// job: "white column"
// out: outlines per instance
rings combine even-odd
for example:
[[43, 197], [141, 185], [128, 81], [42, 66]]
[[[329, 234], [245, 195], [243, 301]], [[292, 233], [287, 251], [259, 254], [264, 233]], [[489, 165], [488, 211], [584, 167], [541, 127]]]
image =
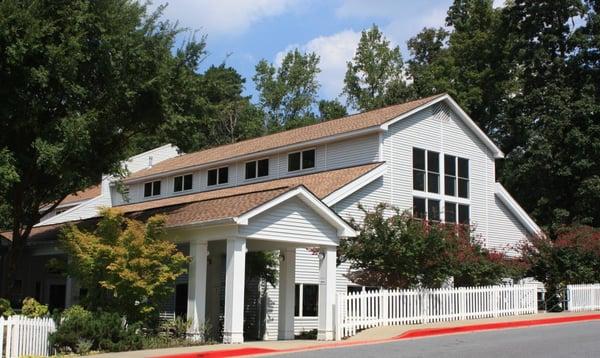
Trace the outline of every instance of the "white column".
[[317, 340], [334, 340], [334, 311], [336, 288], [336, 247], [326, 247], [321, 249], [319, 256], [320, 261], [319, 274], [318, 323], [318, 331]]
[[208, 253], [208, 242], [195, 239], [190, 242], [190, 253], [191, 261], [189, 266], [188, 279], [188, 294], [187, 317], [192, 322], [189, 331], [193, 339], [200, 340], [205, 338], [201, 336], [206, 320], [206, 289]]
[[227, 239], [226, 258], [225, 308], [224, 317], [223, 343], [243, 343], [244, 300], [245, 268], [246, 242], [244, 238]]
[[278, 339], [283, 340], [289, 340], [294, 339], [294, 318], [295, 296], [295, 276], [296, 248], [280, 250], [279, 290], [278, 323]]

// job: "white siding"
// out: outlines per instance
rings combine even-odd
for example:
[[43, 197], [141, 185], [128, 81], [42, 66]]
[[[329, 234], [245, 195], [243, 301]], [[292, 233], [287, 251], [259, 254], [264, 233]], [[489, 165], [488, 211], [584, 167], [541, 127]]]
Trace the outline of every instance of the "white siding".
[[249, 225], [240, 228], [240, 234], [252, 238], [263, 239], [277, 241], [293, 241], [299, 243], [304, 242], [308, 244], [334, 244], [337, 239], [337, 230], [305, 204], [299, 198], [292, 198], [250, 219]]
[[385, 176], [377, 179], [335, 204], [333, 208], [341, 217], [347, 221], [353, 219], [360, 224], [364, 216], [363, 212], [358, 207], [360, 203], [366, 210], [372, 210], [380, 203], [390, 203], [390, 186], [386, 184], [386, 180]]
[[152, 163], [153, 165], [165, 160], [172, 158], [179, 155], [177, 147], [176, 147], [169, 144], [144, 152], [134, 156], [130, 157], [125, 163], [126, 168], [132, 173], [144, 169], [148, 168], [150, 161], [150, 156], [152, 159]]
[[530, 235], [525, 228], [500, 199], [494, 195], [494, 201], [490, 211], [490, 218], [488, 247], [497, 250], [503, 250], [511, 253], [515, 253], [516, 245]]
[[347, 167], [378, 161], [379, 147], [379, 138], [378, 134], [371, 135], [359, 138], [355, 138], [329, 144], [326, 147], [326, 164], [328, 169]]

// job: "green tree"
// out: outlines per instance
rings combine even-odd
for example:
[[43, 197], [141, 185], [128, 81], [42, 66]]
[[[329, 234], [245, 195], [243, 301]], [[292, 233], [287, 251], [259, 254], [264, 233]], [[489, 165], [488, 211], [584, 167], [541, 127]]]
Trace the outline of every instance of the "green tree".
[[94, 231], [87, 231], [72, 225], [64, 229], [59, 240], [61, 246], [69, 258], [66, 270], [70, 276], [76, 278], [83, 288], [88, 289], [84, 300], [86, 307], [92, 310], [100, 308], [105, 311], [118, 313], [127, 317], [130, 322], [147, 321], [157, 314], [160, 303], [173, 292], [173, 285], [178, 276], [186, 272], [189, 259], [179, 252], [173, 242], [166, 240], [165, 217], [157, 215], [149, 218], [146, 223], [126, 218], [117, 209], [106, 209], [101, 212], [102, 217]]
[[425, 97], [447, 92], [451, 92], [453, 72], [456, 69], [448, 52], [447, 44], [449, 32], [443, 28], [424, 28], [422, 31], [408, 41], [407, 45], [411, 55], [410, 59], [407, 61], [408, 67], [407, 71], [412, 81], [410, 87], [417, 97]]
[[348, 115], [346, 107], [336, 99], [332, 100], [321, 100], [318, 102], [319, 114], [319, 120], [324, 121], [341, 118]]
[[180, 30], [174, 25], [160, 19], [160, 11], [148, 13], [145, 5], [127, 0], [113, 0], [93, 1], [79, 0], [63, 2], [7, 0], [0, 2], [0, 116], [0, 170], [11, 175], [0, 175], [1, 203], [9, 206], [12, 241], [3, 272], [4, 292], [10, 292], [11, 276], [20, 262], [19, 258], [32, 227], [44, 213], [39, 211], [43, 204], [51, 210], [67, 195], [97, 183], [103, 173], [118, 171], [118, 163], [125, 158], [132, 138], [137, 133], [151, 133], [169, 116], [179, 111], [176, 94], [182, 86], [174, 72], [193, 72], [204, 51], [204, 43], [192, 41], [173, 54], [175, 39]]
[[403, 61], [399, 46], [391, 47], [390, 43], [375, 24], [370, 29], [362, 31], [361, 37], [355, 54], [352, 60], [347, 63], [347, 70], [345, 75], [343, 93], [347, 98], [348, 104], [356, 109], [365, 111], [403, 102], [411, 97], [404, 80]]
[[410, 214], [381, 203], [372, 212], [362, 209], [365, 215], [364, 222], [360, 225], [355, 225], [360, 234], [356, 237], [343, 240], [340, 244], [340, 260], [349, 262], [353, 271], [348, 277], [358, 284], [380, 286], [388, 288], [439, 287], [453, 276], [455, 285], [460, 286], [487, 285], [499, 283], [505, 277], [518, 276], [522, 274], [518, 262], [507, 259], [504, 254], [487, 250], [481, 246], [479, 240], [468, 226], [459, 226], [433, 223], [413, 218]]
[[277, 68], [265, 60], [261, 60], [256, 66], [256, 73], [253, 78], [259, 95], [258, 102], [266, 117], [265, 126], [270, 131], [275, 131], [297, 127], [315, 122], [315, 116], [312, 109], [316, 103], [317, 93], [320, 86], [317, 80], [317, 76], [320, 71], [318, 67], [319, 57], [314, 53], [303, 54], [297, 49], [287, 53], [283, 58], [281, 65]]

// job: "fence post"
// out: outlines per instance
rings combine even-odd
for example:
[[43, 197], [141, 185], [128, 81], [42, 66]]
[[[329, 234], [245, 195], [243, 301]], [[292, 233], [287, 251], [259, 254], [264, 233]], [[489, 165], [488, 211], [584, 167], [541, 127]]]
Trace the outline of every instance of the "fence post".
[[499, 313], [499, 287], [497, 286], [493, 286], [492, 291], [492, 301], [493, 299], [492, 305], [493, 313], [493, 317], [498, 317]]
[[341, 293], [338, 292], [336, 295], [335, 316], [335, 323], [336, 321], [335, 328], [335, 340], [341, 340], [342, 318], [341, 320], [342, 313], [341, 304], [342, 298]]
[[421, 292], [422, 301], [421, 304], [421, 319], [422, 323], [426, 324], [429, 320], [428, 321], [429, 301], [429, 294], [428, 289], [422, 289]]
[[389, 297], [388, 290], [386, 289], [382, 289], [381, 296], [381, 301], [382, 299], [381, 305], [380, 316], [381, 316], [380, 320], [382, 325], [386, 326], [389, 325], [389, 316], [388, 312], [389, 308], [388, 306], [389, 302]]

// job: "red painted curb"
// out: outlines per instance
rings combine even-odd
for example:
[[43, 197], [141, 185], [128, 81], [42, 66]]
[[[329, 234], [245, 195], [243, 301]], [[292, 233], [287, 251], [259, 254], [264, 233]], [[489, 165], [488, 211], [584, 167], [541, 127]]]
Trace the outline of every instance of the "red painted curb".
[[450, 327], [423, 329], [419, 329], [407, 331], [398, 336], [394, 337], [396, 340], [431, 336], [456, 333], [462, 333], [488, 330], [512, 328], [525, 327], [540, 325], [554, 324], [593, 320], [600, 319], [600, 314], [595, 314], [593, 315], [588, 315], [565, 317], [561, 317], [542, 319], [505, 322], [492, 323]]
[[160, 358], [208, 358], [235, 357], [253, 355], [259, 355], [279, 353], [286, 353], [324, 349], [358, 345], [375, 344], [407, 339], [458, 333], [464, 333], [489, 330], [513, 328], [565, 323], [595, 320], [600, 319], [600, 314], [586, 315], [529, 320], [480, 324], [451, 327], [421, 329], [409, 330], [398, 336], [385, 339], [365, 341], [348, 341], [297, 348], [285, 349], [273, 349], [252, 347], [193, 353], [160, 356]]

